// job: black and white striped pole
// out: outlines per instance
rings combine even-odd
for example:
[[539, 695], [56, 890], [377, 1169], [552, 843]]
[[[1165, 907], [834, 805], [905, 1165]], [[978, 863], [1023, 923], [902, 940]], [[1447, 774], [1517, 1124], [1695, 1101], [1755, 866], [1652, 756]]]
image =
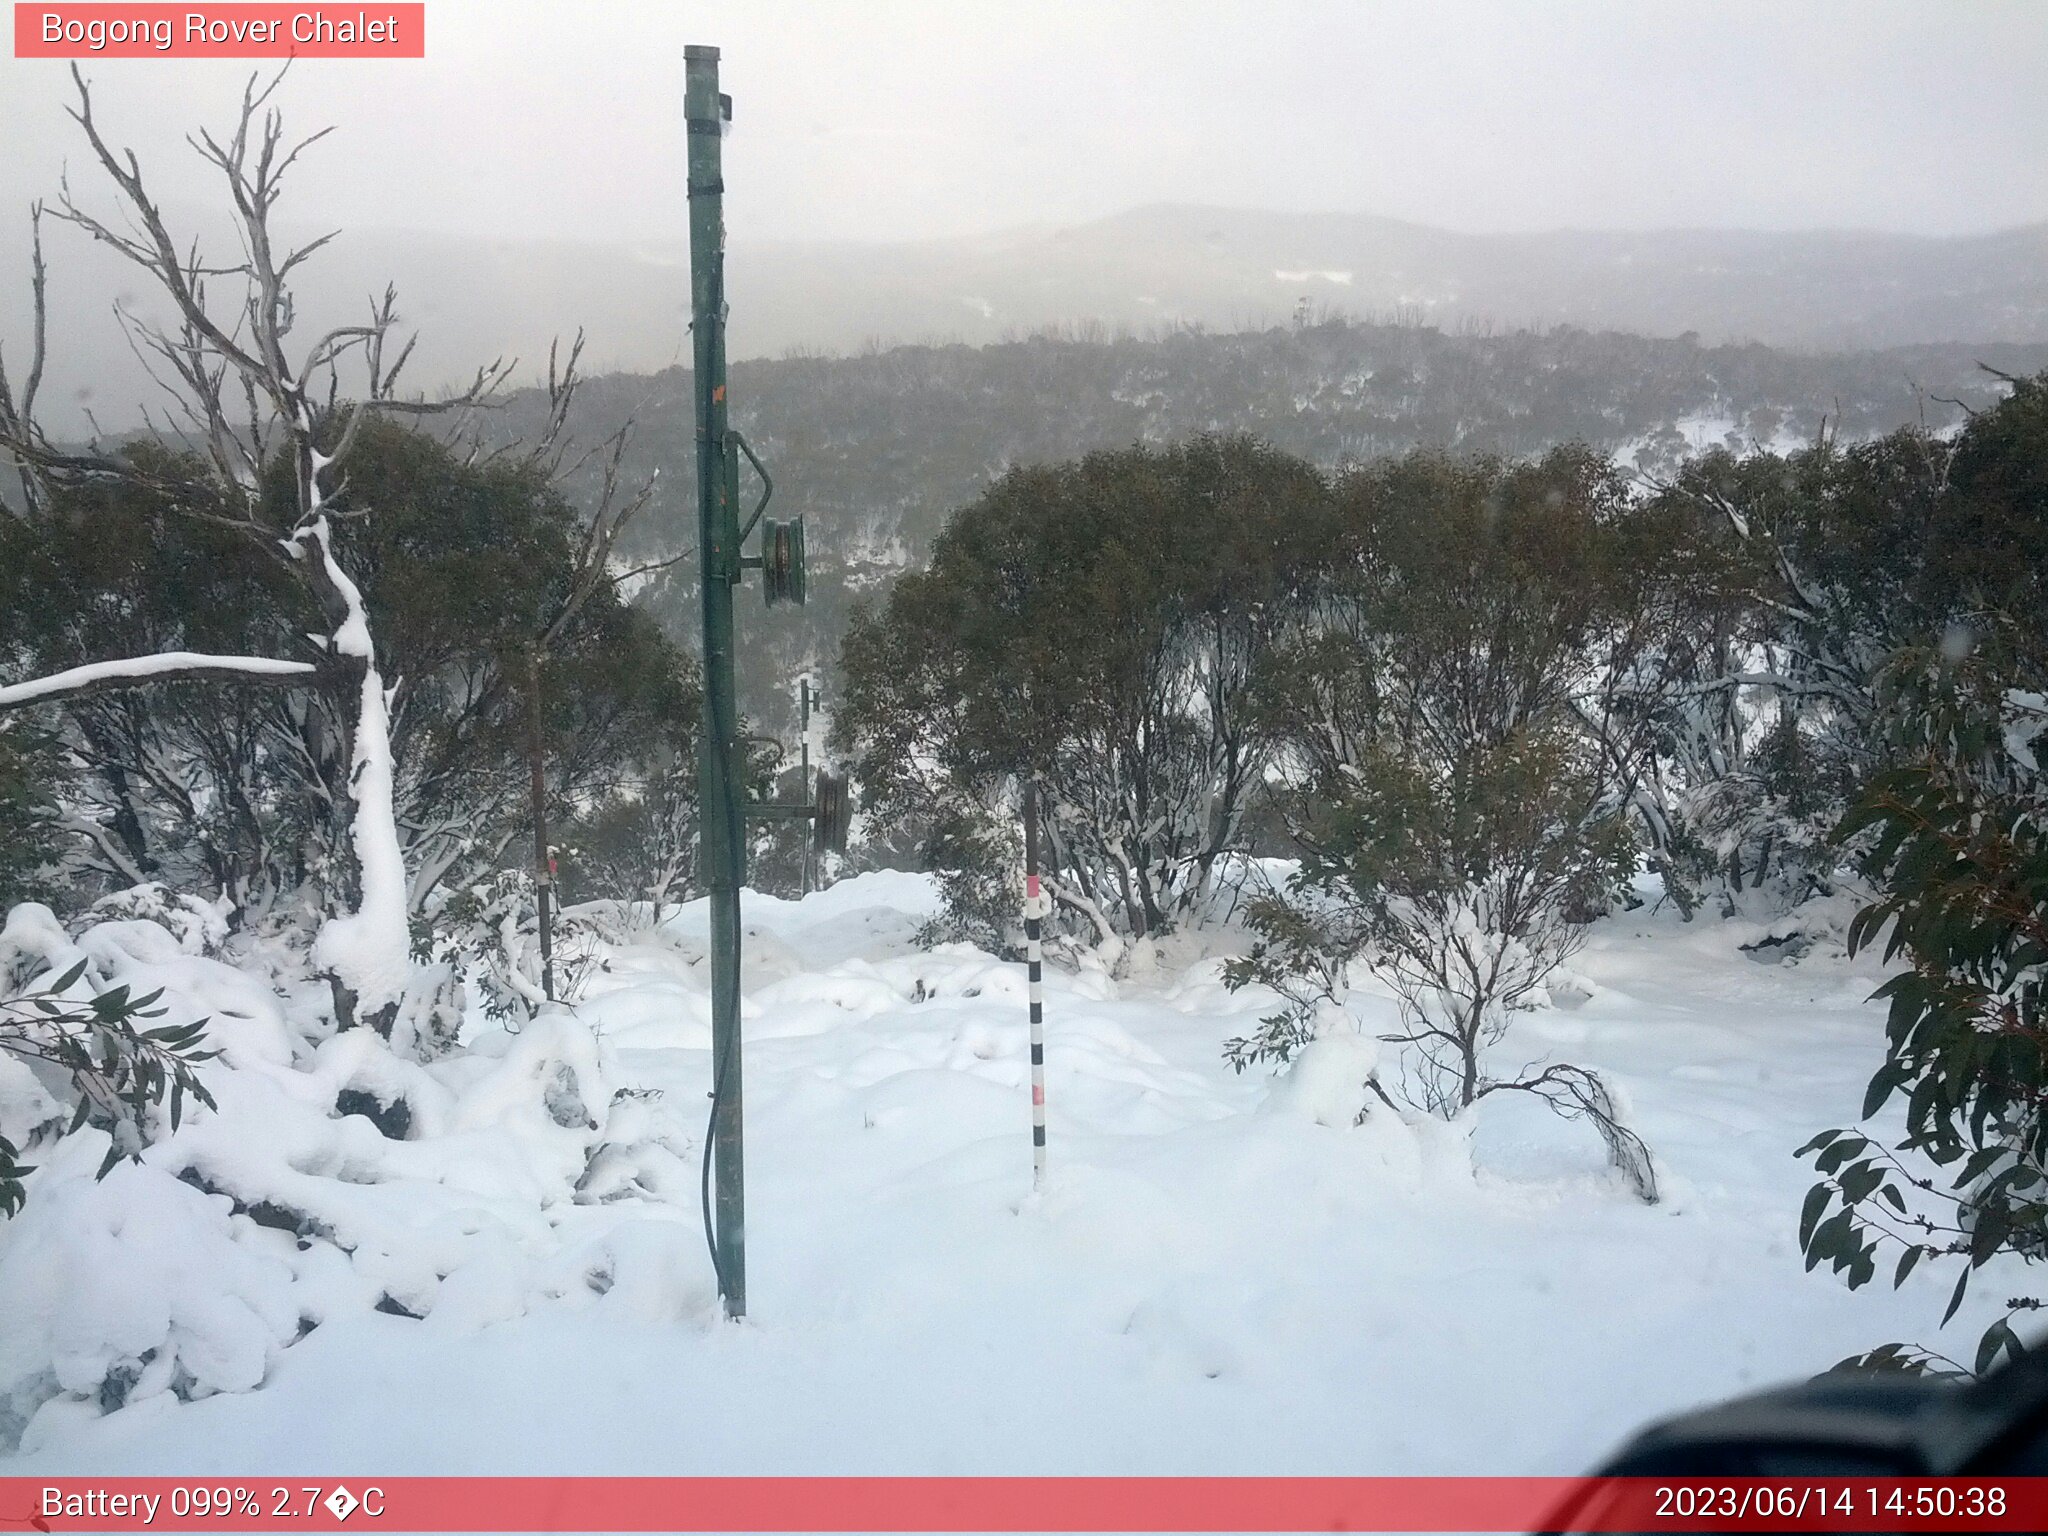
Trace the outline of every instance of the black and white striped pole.
[[1024, 909], [1027, 950], [1034, 1177], [1034, 1190], [1043, 1188], [1046, 1175], [1046, 1118], [1042, 984], [1042, 919], [1049, 913], [1049, 899], [1042, 891], [1038, 868], [1038, 799], [1036, 781], [1026, 781], [1024, 803], [1026, 894]]

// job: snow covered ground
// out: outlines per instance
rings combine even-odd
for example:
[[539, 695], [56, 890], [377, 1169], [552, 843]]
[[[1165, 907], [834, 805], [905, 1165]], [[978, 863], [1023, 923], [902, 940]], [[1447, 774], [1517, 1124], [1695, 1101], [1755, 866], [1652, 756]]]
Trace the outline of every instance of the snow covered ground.
[[[796, 903], [748, 898], [746, 1095], [750, 1320], [720, 1322], [696, 1204], [696, 1158], [710, 1077], [702, 906], [611, 957], [573, 1022], [546, 1020], [435, 1070], [376, 1066], [348, 1034], [312, 1048], [290, 1042], [296, 1000], [122, 924], [83, 941], [108, 964], [177, 975], [218, 1014], [232, 1065], [209, 1068], [223, 1107], [94, 1186], [89, 1144], [33, 1176], [24, 1215], [0, 1226], [0, 1393], [15, 1389], [27, 1431], [0, 1473], [1558, 1473], [1582, 1470], [1646, 1418], [1792, 1376], [1893, 1338], [1935, 1343], [1964, 1356], [2004, 1290], [1988, 1275], [1945, 1336], [1934, 1332], [1952, 1275], [1855, 1292], [1801, 1266], [1794, 1226], [1811, 1170], [1791, 1153], [1816, 1130], [1851, 1120], [1882, 1042], [1873, 968], [1823, 944], [1795, 964], [1760, 964], [1741, 951], [1759, 927], [1644, 911], [1601, 922], [1556, 1005], [1518, 1018], [1506, 1056], [1574, 1060], [1612, 1074], [1657, 1158], [1665, 1200], [1645, 1206], [1612, 1174], [1590, 1129], [1509, 1104], [1467, 1126], [1354, 1115], [1363, 1093], [1327, 1052], [1287, 1078], [1233, 1074], [1220, 1054], [1273, 1000], [1220, 984], [1228, 930], [1175, 941], [1134, 979], [1048, 974], [1050, 1189], [1032, 1197], [1023, 970], [963, 947], [921, 952], [910, 938], [935, 901], [923, 877], [873, 873]], [[266, 1157], [289, 1163], [291, 1206], [318, 1219], [311, 1238], [265, 1225], [235, 1180]], [[338, 1084], [410, 1104], [409, 1140], [331, 1114]], [[195, 1372], [245, 1387], [183, 1402], [139, 1351], [168, 1337]], [[583, 1113], [595, 1082], [660, 1092]], [[596, 1118], [619, 1149], [614, 1169], [589, 1157]], [[103, 1414], [110, 1370], [126, 1384], [126, 1406]], [[608, 1178], [640, 1196], [593, 1203]]]

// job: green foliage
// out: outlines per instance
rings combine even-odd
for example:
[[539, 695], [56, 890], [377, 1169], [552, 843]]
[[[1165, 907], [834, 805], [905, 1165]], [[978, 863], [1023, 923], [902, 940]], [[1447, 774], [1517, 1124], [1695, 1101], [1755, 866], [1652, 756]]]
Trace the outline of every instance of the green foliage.
[[[362, 585], [385, 676], [398, 679], [399, 703], [393, 732], [410, 862], [445, 866], [450, 883], [488, 879], [504, 846], [526, 823], [530, 795], [528, 654], [567, 606], [584, 528], [573, 508], [537, 469], [520, 461], [467, 464], [434, 438], [372, 420], [353, 449], [342, 506], [371, 512], [340, 527], [341, 556]], [[689, 756], [700, 705], [696, 668], [647, 615], [603, 584], [561, 628], [540, 663], [542, 726], [552, 818], [558, 824], [636, 790], [662, 762]]]
[[1249, 912], [1261, 942], [1230, 976], [1278, 987], [1291, 1009], [1233, 1050], [1233, 1060], [1282, 1059], [1311, 1033], [1319, 1005], [1342, 1002], [1345, 967], [1362, 962], [1390, 980], [1403, 1001], [1418, 1101], [1450, 1113], [1485, 1090], [1481, 1058], [1516, 1008], [1576, 944], [1579, 925], [1605, 908], [1635, 857], [1616, 802], [1609, 761], [1575, 707], [1595, 676], [1593, 636], [1611, 604], [1609, 544], [1626, 504], [1625, 486], [1599, 456], [1574, 447], [1521, 467], [1421, 452], [1354, 471], [1340, 482], [1313, 588], [1315, 622], [1300, 628], [1269, 665], [1264, 705], [1297, 776], [1283, 804], [1304, 856], [1287, 898], [1262, 899]]
[[643, 773], [577, 813], [562, 829], [561, 879], [565, 887], [581, 892], [602, 892], [617, 899], [671, 905], [697, 894], [698, 804], [698, 762], [686, 739], [680, 747], [651, 753]]
[[[791, 724], [786, 681], [839, 647], [856, 600], [883, 600], [903, 570], [922, 567], [943, 524], [1008, 466], [1057, 463], [1137, 442], [1167, 444], [1221, 426], [1253, 430], [1274, 447], [1327, 470], [1435, 442], [1458, 454], [1532, 458], [1573, 439], [1628, 451], [1624, 468], [1666, 472], [1692, 448], [1671, 424], [1686, 418], [1731, 416], [1735, 442], [1812, 441], [1825, 421], [1838, 421], [1843, 440], [1877, 435], [1923, 415], [1938, 428], [1962, 413], [1915, 392], [1982, 406], [1997, 398], [1998, 384], [1977, 370], [1980, 359], [2017, 373], [2043, 366], [2040, 346], [1941, 346], [1915, 349], [1909, 371], [1894, 353], [1793, 353], [1750, 344], [1715, 346], [1561, 327], [1482, 334], [1421, 324], [1353, 321], [1219, 335], [1184, 326], [1152, 337], [1046, 332], [993, 346], [913, 345], [843, 357], [808, 355], [735, 361], [731, 374], [736, 420], [776, 473], [778, 503], [808, 518], [813, 566], [810, 605], [754, 614], [740, 663], [743, 709], [775, 730]], [[651, 375], [589, 378], [577, 403], [595, 441], [632, 419], [639, 423], [624, 471], [629, 484], [661, 471], [650, 508], [628, 533], [635, 559], [694, 549], [691, 393], [684, 368]], [[695, 630], [696, 570], [688, 559], [661, 575], [649, 599], [672, 635]], [[515, 397], [486, 424], [506, 441], [538, 432], [547, 404], [539, 391]]]
[[[74, 485], [61, 492], [45, 517], [0, 516], [0, 663], [10, 678], [33, 677], [100, 660], [171, 650], [292, 657], [303, 655], [302, 634], [322, 628], [280, 549], [267, 550], [201, 516], [175, 514], [176, 500], [215, 514], [197, 462], [143, 441], [126, 451], [139, 479]], [[94, 829], [72, 849], [85, 896], [159, 877], [183, 886], [233, 889], [239, 900], [298, 860], [313, 828], [308, 796], [292, 792], [278, 764], [305, 750], [305, 733], [279, 730], [282, 694], [238, 683], [160, 685], [147, 691], [94, 695], [20, 714], [62, 745], [70, 768], [63, 790], [76, 825]]]
[[1600, 783], [1569, 736], [1560, 730], [1529, 725], [1497, 744], [1477, 745], [1445, 764], [1431, 764], [1387, 749], [1357, 764], [1350, 792], [1306, 808], [1303, 823], [1308, 849], [1301, 872], [1308, 884], [1343, 887], [1378, 906], [1447, 907], [1476, 885], [1506, 874], [1528, 882], [1535, 903], [1586, 918], [1605, 909], [1613, 885], [1633, 861], [1617, 817], [1598, 813]]
[[[585, 799], [559, 827], [561, 888], [576, 896], [671, 906], [703, 894], [698, 877], [699, 829], [698, 798], [701, 701], [694, 658], [680, 658], [684, 686], [661, 714], [653, 740], [627, 772], [620, 773], [600, 794]], [[743, 797], [769, 799], [780, 754], [773, 744], [747, 733], [744, 720], [741, 735], [747, 743]], [[757, 889], [766, 889], [760, 855], [765, 848], [778, 853], [797, 836], [808, 835], [808, 824], [771, 823], [752, 827], [747, 881]], [[785, 787], [789, 799], [796, 796], [793, 777]]]
[[[1907, 1133], [1894, 1148], [1842, 1130], [1824, 1132], [1803, 1148], [1822, 1177], [1808, 1195], [1800, 1230], [1809, 1268], [1825, 1260], [1854, 1287], [1871, 1281], [1886, 1250], [1895, 1287], [1925, 1261], [1961, 1261], [1943, 1322], [1955, 1316], [1976, 1272], [2001, 1254], [2036, 1263], [2048, 1258], [2048, 781], [2048, 650], [2042, 643], [2048, 600], [2039, 552], [2048, 542], [2048, 380], [2015, 380], [2010, 398], [1971, 420], [1931, 481], [1898, 443], [1864, 457], [1851, 481], [1866, 492], [1850, 505], [1893, 499], [1905, 511], [1875, 516], [1876, 534], [1849, 538], [1848, 564], [1892, 569], [1881, 635], [1904, 636], [1868, 691], [1882, 751], [1834, 833], [1881, 890], [1850, 928], [1852, 951], [1878, 946], [1899, 968], [1875, 995], [1887, 1003], [1887, 1052], [1865, 1095], [1865, 1118], [1899, 1101]], [[2043, 1304], [2024, 1294], [1980, 1338], [1975, 1373], [2022, 1351], [2011, 1318]], [[1886, 1346], [1911, 1360], [1924, 1353]]]
[[56, 742], [45, 732], [33, 730], [8, 717], [0, 716], [0, 912], [22, 900], [41, 900], [52, 894], [48, 875], [60, 857], [60, 792], [68, 776], [68, 766]]
[[1225, 1048], [1235, 1068], [1284, 1060], [1343, 1016], [1352, 967], [1364, 965], [1390, 984], [1402, 1006], [1402, 1030], [1383, 1038], [1404, 1048], [1398, 1089], [1414, 1106], [1452, 1117], [1491, 1092], [1525, 1092], [1599, 1131], [1613, 1161], [1647, 1202], [1658, 1198], [1652, 1160], [1596, 1074], [1562, 1062], [1512, 1078], [1489, 1073], [1486, 1059], [1518, 1009], [1578, 945], [1583, 924], [1606, 909], [1636, 865], [1637, 849], [1624, 821], [1629, 752], [1588, 707], [1621, 657], [1633, 666], [1645, 643], [1629, 630], [1647, 585], [1640, 541], [1622, 548], [1627, 490], [1608, 463], [1582, 448], [1564, 448], [1528, 466], [1421, 453], [1356, 470], [1340, 480], [1301, 623], [1268, 660], [1262, 704], [1293, 782], [1282, 802], [1303, 857], [1285, 893], [1265, 892], [1247, 910], [1256, 945], [1224, 973], [1234, 987], [1258, 981], [1280, 992], [1288, 1007]]
[[1017, 823], [970, 806], [947, 806], [923, 826], [919, 862], [934, 872], [943, 902], [941, 912], [921, 927], [916, 940], [927, 946], [945, 942], [968, 942], [996, 954], [1016, 958], [1022, 955], [1018, 916], [1023, 899], [1021, 832]]
[[[400, 829], [420, 900], [437, 884], [481, 878], [496, 866], [527, 809], [528, 651], [555, 628], [543, 668], [542, 717], [557, 816], [629, 785], [677, 718], [695, 718], [696, 682], [685, 658], [650, 618], [603, 585], [561, 626], [585, 530], [572, 507], [533, 467], [511, 460], [471, 462], [428, 435], [373, 418], [363, 424], [332, 505], [339, 557], [363, 589], [383, 675], [391, 683]], [[68, 796], [90, 834], [79, 853], [108, 888], [159, 878], [182, 889], [222, 891], [255, 911], [345, 871], [334, 808], [345, 792], [357, 698], [338, 673], [307, 689], [208, 681], [86, 696], [34, 713], [80, 770]], [[172, 649], [307, 658], [306, 636], [326, 628], [281, 548], [174, 508], [170, 498], [205, 494], [200, 468], [146, 443], [131, 451], [151, 479], [67, 488], [44, 517], [0, 517], [0, 658], [9, 676], [34, 676], [91, 661]], [[262, 513], [282, 531], [296, 509], [290, 465], [277, 463], [266, 482]]]
[[1678, 790], [1664, 807], [1667, 880], [1683, 901], [1706, 884], [1770, 886], [1783, 904], [1828, 888], [1853, 847], [1828, 835], [1893, 750], [1887, 706], [1880, 696], [1885, 667], [1898, 650], [1967, 640], [1993, 614], [2022, 627], [2048, 624], [2048, 584], [2036, 551], [2048, 545], [2048, 504], [2039, 467], [2048, 452], [2048, 382], [2021, 379], [2005, 400], [1971, 418], [1952, 445], [1915, 427], [1847, 448], [1827, 439], [1793, 456], [1708, 454], [1682, 469], [1651, 507], [1680, 526], [1693, 519], [1690, 545], [1719, 551], [1718, 568], [1706, 573], [1728, 605], [1712, 629], [1697, 636], [1724, 654], [1662, 715]]
[[1171, 448], [1093, 454], [1073, 464], [1012, 470], [956, 516], [936, 543], [930, 568], [898, 582], [885, 608], [856, 619], [841, 650], [836, 745], [849, 756], [866, 812], [883, 834], [910, 822], [925, 828], [928, 860], [961, 873], [963, 895], [1002, 882], [1007, 843], [980, 830], [981, 821], [1008, 811], [1015, 782], [1035, 775], [1045, 796], [1049, 886], [1063, 916], [1106, 945], [1166, 930], [1201, 902], [1218, 858], [1242, 845], [1245, 813], [1270, 755], [1254, 692], [1266, 655], [1298, 614], [1292, 587], [1309, 567], [1304, 546], [1320, 525], [1324, 487], [1311, 469], [1246, 439], [1202, 439]]
[[[140, 1028], [139, 1021], [162, 1017], [167, 1010], [154, 1006], [162, 991], [133, 996], [126, 986], [115, 986], [82, 1003], [68, 995], [87, 970], [83, 959], [55, 980], [0, 1002], [0, 1052], [25, 1062], [40, 1062], [68, 1076], [77, 1100], [69, 1131], [91, 1124], [109, 1133], [109, 1148], [97, 1172], [102, 1178], [125, 1156], [136, 1157], [148, 1140], [150, 1110], [167, 1101], [169, 1129], [177, 1130], [187, 1097], [210, 1108], [215, 1102], [192, 1068], [219, 1054], [203, 1047], [205, 1021]], [[24, 1199], [23, 1176], [33, 1169], [20, 1161], [20, 1149], [0, 1137], [0, 1217], [18, 1212]]]
[[[1955, 1314], [1976, 1271], [1998, 1254], [2048, 1259], [2048, 926], [2048, 792], [2035, 751], [2048, 743], [2048, 703], [2038, 690], [2048, 676], [2036, 633], [2011, 625], [1960, 662], [1936, 652], [1904, 651], [1891, 669], [1883, 695], [1899, 752], [1894, 764], [1872, 778], [1837, 831], [1840, 839], [1868, 838], [1865, 869], [1884, 884], [1881, 897], [1859, 913], [1848, 935], [1852, 951], [1881, 944], [1886, 959], [1905, 963], [1876, 993], [1888, 1007], [1886, 1056], [1865, 1097], [1866, 1117], [1902, 1099], [1907, 1133], [1894, 1150], [1845, 1131], [1827, 1131], [1803, 1148], [1823, 1177], [1808, 1196], [1800, 1233], [1810, 1268], [1824, 1259], [1854, 1287], [1873, 1279], [1880, 1247], [1896, 1248], [1895, 1286], [1925, 1259], [1962, 1259], [1943, 1323]], [[2021, 1347], [2003, 1319], [1980, 1341], [1976, 1370]], [[2015, 1297], [2008, 1313], [2039, 1307], [2038, 1298]]]
[[[531, 1019], [550, 1001], [541, 951], [536, 882], [528, 869], [507, 869], [489, 879], [450, 893], [437, 909], [429, 931], [415, 940], [415, 960], [447, 964], [454, 974], [469, 976], [486, 1017], [512, 1028]], [[610, 900], [568, 906], [559, 902], [559, 889], [552, 904], [548, 963], [553, 970], [553, 1002], [574, 1005], [599, 966], [602, 946], [625, 941], [624, 907]]]
[[1451, 1114], [1485, 1090], [1484, 1051], [1504, 1034], [1508, 1017], [1578, 945], [1583, 922], [1604, 909], [1635, 863], [1635, 850], [1619, 817], [1599, 811], [1599, 784], [1564, 734], [1530, 726], [1494, 746], [1474, 748], [1442, 765], [1431, 765], [1386, 746], [1305, 801], [1299, 824], [1306, 852], [1291, 889], [1314, 896], [1308, 913], [1261, 903], [1250, 914], [1261, 943], [1234, 976], [1271, 982], [1308, 975], [1317, 994], [1334, 995], [1328, 979], [1342, 965], [1360, 961], [1388, 980], [1402, 1000], [1408, 1031], [1401, 1039], [1416, 1052], [1415, 1096], [1429, 1108]]
[[1245, 907], [1245, 923], [1257, 937], [1249, 953], [1226, 962], [1222, 975], [1232, 990], [1256, 983], [1277, 991], [1288, 1004], [1281, 1012], [1262, 1018], [1255, 1032], [1225, 1041], [1224, 1057], [1238, 1073], [1259, 1064], [1282, 1066], [1318, 1035], [1328, 1005], [1340, 1006], [1348, 991], [1347, 967], [1362, 953], [1369, 939], [1356, 908], [1303, 899], [1299, 881], [1293, 898], [1271, 889], [1258, 893]]

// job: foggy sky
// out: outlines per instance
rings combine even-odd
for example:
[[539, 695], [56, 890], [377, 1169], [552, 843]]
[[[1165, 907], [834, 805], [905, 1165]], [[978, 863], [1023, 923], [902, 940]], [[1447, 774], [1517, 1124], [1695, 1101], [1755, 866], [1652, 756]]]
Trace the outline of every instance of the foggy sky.
[[[2027, 1], [1655, 3], [1140, 0], [760, 0], [705, 4], [614, 0], [430, 0], [425, 61], [301, 61], [283, 97], [293, 125], [339, 127], [296, 175], [287, 211], [312, 223], [411, 227], [487, 236], [670, 240], [684, 237], [680, 86], [684, 43], [718, 44], [737, 117], [726, 151], [732, 239], [920, 239], [1081, 220], [1161, 201], [1376, 213], [1474, 231], [1583, 227], [1866, 227], [1931, 234], [1978, 232], [2048, 219], [2048, 6]], [[104, 61], [88, 66], [113, 138], [134, 144], [165, 199], [216, 202], [192, 155], [168, 130], [225, 120], [249, 66], [235, 61]], [[4, 58], [0, 74], [0, 253], [15, 257], [28, 200], [52, 194], [66, 157], [85, 186], [63, 63]]]

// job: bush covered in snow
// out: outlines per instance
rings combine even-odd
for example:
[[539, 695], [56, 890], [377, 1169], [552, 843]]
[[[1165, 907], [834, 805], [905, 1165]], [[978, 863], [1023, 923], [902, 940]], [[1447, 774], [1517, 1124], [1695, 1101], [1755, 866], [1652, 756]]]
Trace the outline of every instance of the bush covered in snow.
[[[535, 880], [526, 870], [504, 870], [488, 880], [452, 893], [432, 914], [431, 928], [416, 941], [416, 954], [447, 966], [451, 975], [469, 979], [488, 1018], [502, 1022], [529, 1019], [551, 1002], [545, 987]], [[626, 923], [624, 905], [598, 901], [551, 911], [549, 957], [554, 986], [552, 1001], [572, 1004], [580, 998], [604, 942], [621, 939]]]
[[[23, 1209], [0, 1232], [0, 1448], [32, 1443], [62, 1423], [166, 1392], [187, 1399], [259, 1386], [282, 1350], [331, 1318], [374, 1309], [472, 1329], [546, 1300], [589, 1300], [625, 1285], [638, 1306], [680, 1316], [704, 1299], [681, 1276], [695, 1256], [692, 1143], [658, 1097], [619, 1084], [610, 1055], [571, 1011], [536, 1007], [513, 1035], [488, 1027], [457, 1049], [452, 1027], [383, 1036], [368, 1028], [336, 1029], [327, 994], [299, 954], [238, 939], [221, 959], [207, 955], [220, 936], [178, 902], [146, 889], [114, 900], [70, 936], [44, 908], [16, 907], [0, 940], [0, 1045], [17, 1016], [51, 994], [149, 997], [174, 1021], [205, 1019], [207, 1052], [188, 1052], [182, 1113], [137, 1106], [128, 1124], [72, 1123], [72, 1102], [0, 1051], [0, 1129], [35, 1152]], [[407, 997], [435, 997], [446, 967], [419, 967]]]
[[1399, 999], [1401, 1027], [1381, 1038], [1400, 1047], [1381, 1093], [1451, 1118], [1492, 1092], [1529, 1092], [1566, 1115], [1591, 1119], [1644, 1198], [1656, 1197], [1650, 1161], [1594, 1074], [1562, 1063], [1503, 1073], [1493, 1058], [1515, 1012], [1532, 1004], [1593, 919], [1615, 902], [1639, 856], [1624, 819], [1626, 783], [1616, 757], [1572, 710], [1601, 687], [1602, 636], [1626, 622], [1640, 593], [1611, 579], [1608, 524], [1624, 494], [1608, 466], [1578, 450], [1561, 450], [1532, 465], [1461, 464], [1428, 453], [1356, 471], [1338, 486], [1345, 541], [1321, 596], [1326, 623], [1288, 648], [1270, 703], [1295, 779], [1277, 798], [1303, 857], [1286, 890], [1261, 893], [1247, 911], [1259, 943], [1227, 972], [1234, 984], [1265, 983], [1289, 1006], [1227, 1049], [1236, 1065], [1284, 1059], [1341, 1020], [1354, 969], [1372, 971]]
[[[49, 909], [31, 903], [12, 909], [0, 931], [0, 1218], [19, 1210], [23, 1201], [24, 1151], [89, 1125], [105, 1134], [107, 1145], [97, 1174], [103, 1178], [123, 1156], [135, 1157], [161, 1127], [156, 1112], [161, 1104], [170, 1131], [177, 1130], [186, 1101], [212, 1108], [212, 1097], [194, 1069], [218, 1053], [203, 1048], [204, 1018], [152, 1025], [169, 1011], [157, 1004], [163, 988], [138, 993], [128, 982], [107, 982], [104, 967], [71, 943]], [[133, 908], [166, 910], [160, 890], [137, 891]]]

